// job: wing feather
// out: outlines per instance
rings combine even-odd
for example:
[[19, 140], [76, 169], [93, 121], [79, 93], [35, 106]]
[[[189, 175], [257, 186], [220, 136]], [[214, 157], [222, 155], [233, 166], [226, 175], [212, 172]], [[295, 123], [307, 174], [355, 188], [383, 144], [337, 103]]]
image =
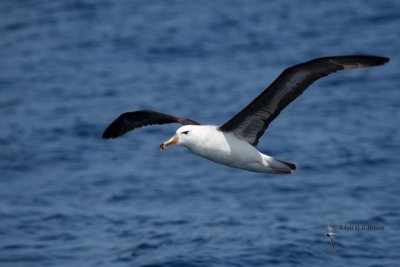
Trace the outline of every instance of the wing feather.
[[126, 133], [135, 129], [150, 125], [159, 125], [171, 123], [180, 123], [184, 125], [188, 125], [190, 124], [195, 125], [199, 125], [199, 123], [193, 120], [155, 111], [149, 110], [139, 110], [141, 111], [128, 112], [122, 114], [109, 125], [103, 133], [102, 137], [106, 139], [111, 138], [115, 138], [123, 135]]
[[283, 71], [281, 75], [256, 98], [246, 107], [227, 122], [219, 127], [222, 131], [235, 133], [239, 137], [246, 140], [251, 144], [256, 146], [260, 138], [273, 120], [278, 116], [283, 109], [299, 96], [314, 82], [322, 77], [341, 70], [349, 68], [357, 68], [375, 66], [384, 64], [390, 60], [388, 58], [375, 56], [353, 55], [349, 56], [343, 56], [319, 58], [300, 64], [291, 67]]

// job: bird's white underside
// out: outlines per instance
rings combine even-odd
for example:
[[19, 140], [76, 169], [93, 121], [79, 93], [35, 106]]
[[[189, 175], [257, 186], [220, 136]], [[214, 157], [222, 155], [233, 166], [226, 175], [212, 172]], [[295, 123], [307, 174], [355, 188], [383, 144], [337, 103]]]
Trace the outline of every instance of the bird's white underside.
[[287, 166], [276, 160], [260, 152], [246, 141], [239, 138], [233, 133], [220, 131], [217, 126], [209, 125], [202, 125], [200, 126], [189, 126], [197, 131], [196, 138], [187, 143], [182, 144], [195, 154], [208, 159], [212, 161], [232, 167], [243, 169], [254, 172], [275, 172], [287, 169]]

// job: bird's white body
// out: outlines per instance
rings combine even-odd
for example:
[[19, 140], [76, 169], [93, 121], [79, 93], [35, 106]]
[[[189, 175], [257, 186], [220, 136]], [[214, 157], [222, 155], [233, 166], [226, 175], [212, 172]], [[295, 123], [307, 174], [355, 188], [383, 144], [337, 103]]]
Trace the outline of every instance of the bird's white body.
[[[218, 163], [232, 167], [246, 170], [254, 172], [290, 173], [293, 172], [287, 165], [280, 161], [261, 153], [253, 146], [246, 141], [239, 138], [233, 133], [219, 131], [218, 126], [208, 125], [188, 125], [180, 128], [176, 131], [179, 141], [178, 143], [188, 148], [192, 153]], [[181, 134], [184, 132], [189, 132], [186, 134]]]

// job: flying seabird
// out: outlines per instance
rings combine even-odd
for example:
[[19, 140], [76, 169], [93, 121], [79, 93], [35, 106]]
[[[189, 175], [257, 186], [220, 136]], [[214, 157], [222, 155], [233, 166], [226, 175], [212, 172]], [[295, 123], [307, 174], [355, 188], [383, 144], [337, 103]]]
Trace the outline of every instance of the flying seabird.
[[334, 233], [331, 225], [328, 225], [328, 233], [326, 235], [330, 240], [332, 248], [335, 249], [335, 240], [336, 234]]
[[175, 123], [184, 125], [177, 129], [175, 134], [171, 138], [160, 145], [160, 151], [177, 144], [185, 146], [193, 153], [212, 161], [232, 167], [255, 172], [282, 174], [291, 174], [296, 168], [295, 164], [277, 159], [259, 152], [256, 148], [260, 138], [273, 120], [278, 116], [283, 109], [300, 95], [315, 81], [334, 72], [350, 68], [358, 68], [376, 66], [384, 64], [390, 60], [384, 57], [363, 55], [351, 55], [347, 56], [340, 56], [319, 58], [293, 66], [283, 71], [280, 76], [247, 106], [228, 121], [220, 126], [208, 125], [203, 125], [193, 120], [151, 110], [145, 110], [123, 113], [108, 126], [102, 137], [106, 139], [119, 137], [134, 129], [149, 125]]

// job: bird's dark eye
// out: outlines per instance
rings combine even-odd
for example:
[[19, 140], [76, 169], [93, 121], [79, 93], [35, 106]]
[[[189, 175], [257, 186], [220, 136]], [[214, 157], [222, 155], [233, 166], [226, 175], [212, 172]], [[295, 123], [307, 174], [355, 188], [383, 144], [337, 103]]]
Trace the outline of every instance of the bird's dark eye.
[[185, 135], [189, 133], [189, 131], [183, 131], [182, 134], [186, 134]]

